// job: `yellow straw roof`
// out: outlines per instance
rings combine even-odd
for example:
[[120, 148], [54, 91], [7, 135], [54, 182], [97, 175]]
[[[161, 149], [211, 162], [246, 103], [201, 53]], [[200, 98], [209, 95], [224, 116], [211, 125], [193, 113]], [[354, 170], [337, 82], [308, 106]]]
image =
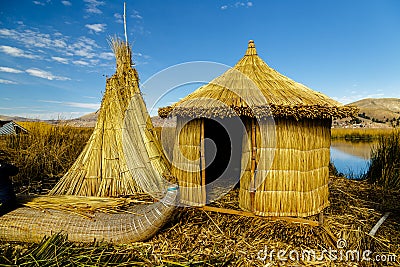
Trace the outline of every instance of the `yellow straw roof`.
[[278, 72], [267, 65], [258, 55], [254, 43], [251, 39], [244, 57], [232, 68], [206, 85], [201, 87], [178, 102], [173, 105], [159, 109], [159, 115], [163, 118], [176, 115], [192, 117], [196, 116], [205, 117], [228, 117], [236, 115], [244, 115], [252, 117], [263, 117], [272, 115], [276, 117], [293, 117], [297, 119], [306, 118], [341, 118], [355, 115], [358, 110], [353, 107], [344, 106], [338, 102], [319, 92], [314, 91], [304, 85], [294, 81]]

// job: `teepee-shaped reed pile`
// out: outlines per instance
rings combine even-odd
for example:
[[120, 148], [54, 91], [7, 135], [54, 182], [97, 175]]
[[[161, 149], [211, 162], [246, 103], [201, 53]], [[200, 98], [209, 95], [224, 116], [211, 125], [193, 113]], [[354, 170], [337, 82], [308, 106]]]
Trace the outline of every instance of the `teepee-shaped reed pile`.
[[116, 58], [116, 73], [106, 81], [106, 89], [102, 101], [96, 126], [87, 144], [74, 164], [53, 189], [49, 194], [54, 195], [108, 196], [132, 195], [145, 192], [152, 195], [162, 193], [164, 186], [164, 177], [169, 177], [169, 164], [165, 157], [159, 144], [139, 88], [139, 79], [137, 71], [132, 66], [131, 49], [128, 44], [118, 39], [113, 39], [110, 43]]

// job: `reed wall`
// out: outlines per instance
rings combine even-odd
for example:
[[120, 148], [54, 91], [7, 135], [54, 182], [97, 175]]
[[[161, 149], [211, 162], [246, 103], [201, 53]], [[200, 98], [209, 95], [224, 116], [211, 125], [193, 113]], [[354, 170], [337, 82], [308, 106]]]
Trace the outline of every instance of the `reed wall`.
[[[244, 174], [241, 179], [239, 199], [239, 204], [241, 208], [262, 216], [297, 216], [304, 217], [319, 213], [324, 208], [329, 205], [328, 198], [328, 188], [330, 149], [330, 120], [305, 120], [275, 119], [276, 132], [274, 137], [270, 123], [264, 120], [260, 120], [256, 127], [256, 170], [254, 174], [254, 181], [252, 186], [251, 153], [252, 145], [250, 140], [244, 140], [243, 149], [243, 154], [247, 154], [247, 161], [241, 161]], [[251, 120], [245, 121], [248, 134], [251, 137]]]
[[201, 164], [200, 160], [201, 156], [201, 129], [203, 120], [199, 119], [188, 120], [179, 116], [177, 120], [176, 139], [173, 154], [172, 175], [177, 178], [180, 188], [180, 200], [182, 205], [199, 206], [204, 206], [204, 192], [201, 186]]

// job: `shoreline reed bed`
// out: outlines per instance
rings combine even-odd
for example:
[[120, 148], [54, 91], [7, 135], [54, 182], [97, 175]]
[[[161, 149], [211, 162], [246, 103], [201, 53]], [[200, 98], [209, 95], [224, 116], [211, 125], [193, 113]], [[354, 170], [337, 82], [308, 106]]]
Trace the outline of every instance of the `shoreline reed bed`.
[[351, 140], [370, 141], [375, 140], [383, 136], [386, 136], [391, 134], [394, 130], [393, 128], [332, 128], [331, 131], [331, 139], [340, 139]]
[[92, 128], [74, 127], [66, 125], [52, 125], [42, 122], [22, 122], [21, 125], [28, 130], [27, 134], [0, 136], [0, 161], [6, 161], [13, 164], [19, 168], [19, 173], [12, 178], [16, 192], [26, 191], [23, 193], [42, 193], [41, 189], [50, 189], [55, 183], [70, 167], [81, 152], [89, 137], [93, 130]]
[[387, 136], [380, 136], [377, 146], [372, 149], [369, 169], [365, 175], [368, 180], [372, 183], [378, 184], [384, 188], [389, 190], [395, 190], [400, 193], [400, 130], [396, 130]]

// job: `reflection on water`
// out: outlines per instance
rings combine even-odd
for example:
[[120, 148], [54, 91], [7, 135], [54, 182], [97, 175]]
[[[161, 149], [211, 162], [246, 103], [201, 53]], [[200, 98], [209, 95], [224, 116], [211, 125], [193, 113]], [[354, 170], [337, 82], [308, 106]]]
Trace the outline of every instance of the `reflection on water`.
[[343, 140], [332, 140], [331, 147], [331, 161], [335, 166], [338, 172], [345, 174], [348, 178], [357, 178], [364, 174], [367, 171], [370, 157], [371, 148], [378, 144], [375, 142], [355, 142]]

